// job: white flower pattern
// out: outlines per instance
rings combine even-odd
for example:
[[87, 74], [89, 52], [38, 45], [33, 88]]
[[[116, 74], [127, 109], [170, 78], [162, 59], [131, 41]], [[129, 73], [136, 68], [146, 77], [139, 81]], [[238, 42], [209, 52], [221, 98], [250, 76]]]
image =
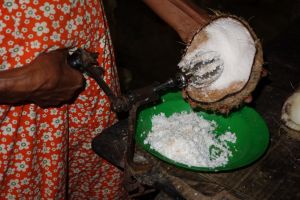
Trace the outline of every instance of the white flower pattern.
[[25, 12], [26, 15], [24, 16], [27, 18], [31, 18], [29, 17], [35, 18], [36, 16], [36, 12], [37, 10], [31, 7], [30, 8], [29, 6]]
[[42, 23], [36, 22], [34, 28], [33, 26], [33, 31], [36, 32], [36, 35], [39, 36], [43, 35], [45, 33], [49, 33], [49, 29], [47, 27], [47, 23], [45, 22], [40, 22]]
[[10, 48], [9, 51], [11, 53], [11, 57], [13, 57], [13, 58], [17, 56], [22, 56], [24, 54], [23, 50], [24, 52], [24, 47], [16, 44], [16, 45], [12, 47], [14, 48]]
[[41, 10], [43, 11], [43, 15], [46, 17], [50, 17], [49, 16], [54, 14], [56, 13], [54, 7], [54, 5], [52, 4], [50, 4], [47, 2], [46, 1], [44, 5], [40, 7], [40, 11]]
[[6, 23], [2, 20], [0, 20], [0, 31], [1, 31], [6, 27]]
[[[67, 182], [65, 178], [69, 172], [69, 199], [120, 199], [122, 193], [121, 182], [121, 172], [96, 155], [91, 149], [91, 141], [94, 136], [116, 121], [114, 113], [110, 111], [110, 105], [103, 92], [91, 78], [86, 77], [87, 81], [86, 89], [72, 105], [65, 105], [59, 108], [42, 109], [32, 104], [21, 106], [10, 106], [0, 105], [0, 199], [62, 199], [66, 196], [65, 191]], [[106, 70], [105, 79], [112, 89], [118, 90], [117, 81], [110, 38], [104, 25], [105, 21], [102, 11], [102, 4], [97, 0], [55, 0], [51, 1], [31, 0], [3, 0], [0, 4], [0, 70], [6, 70], [23, 66], [29, 63], [41, 53], [71, 46], [85, 47], [92, 51], [99, 53], [99, 61]]]
[[10, 12], [14, 11], [13, 10], [18, 8], [18, 4], [14, 2], [16, 1], [15, 0], [4, 0], [3, 7], [5, 8]]
[[16, 129], [11, 125], [13, 124], [9, 124], [5, 126], [3, 126], [1, 127], [1, 131], [3, 135], [13, 135], [13, 133], [14, 133]]

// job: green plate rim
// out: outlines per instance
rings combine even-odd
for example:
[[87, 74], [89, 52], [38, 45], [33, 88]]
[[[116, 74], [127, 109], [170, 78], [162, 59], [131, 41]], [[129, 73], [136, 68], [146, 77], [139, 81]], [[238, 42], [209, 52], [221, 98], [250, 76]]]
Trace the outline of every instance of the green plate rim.
[[[158, 107], [163, 106], [174, 103], [180, 105], [177, 107], [183, 106], [184, 109], [192, 110], [191, 109], [188, 103], [184, 101], [181, 95], [181, 92], [171, 92], [162, 96], [162, 101], [159, 103], [140, 110], [137, 118], [137, 122], [135, 139], [136, 139], [138, 145], [143, 148], [143, 149], [157, 158], [165, 162], [180, 168], [192, 171], [214, 172], [234, 170], [240, 168], [245, 167], [253, 163], [263, 156], [267, 149], [269, 145], [269, 131], [267, 125], [264, 120], [259, 113], [257, 113], [252, 107], [245, 106], [231, 113], [229, 116], [225, 117], [225, 123], [227, 119], [233, 119], [237, 118], [237, 120], [242, 117], [250, 117], [247, 115], [255, 116], [255, 123], [250, 126], [255, 128], [260, 127], [260, 131], [259, 136], [262, 143], [259, 143], [259, 149], [254, 156], [247, 160], [241, 163], [237, 163], [230, 159], [229, 164], [222, 166], [213, 168], [193, 166], [189, 166], [183, 163], [179, 163], [164, 156], [158, 152], [153, 149], [151, 149], [149, 145], [143, 143], [146, 133], [140, 130], [142, 125], [140, 125], [144, 122], [143, 115], [147, 112], [152, 113], [156, 111]], [[205, 118], [218, 119], [223, 120], [224, 116], [219, 115], [211, 113], [207, 113], [202, 111], [198, 111], [196, 112]], [[252, 120], [246, 120], [248, 122]]]

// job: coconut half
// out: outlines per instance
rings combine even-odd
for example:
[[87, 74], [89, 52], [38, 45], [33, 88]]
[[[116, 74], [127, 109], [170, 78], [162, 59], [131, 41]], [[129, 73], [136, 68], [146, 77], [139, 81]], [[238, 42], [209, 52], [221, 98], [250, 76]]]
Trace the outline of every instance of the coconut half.
[[[229, 112], [232, 108], [237, 107], [243, 102], [245, 98], [251, 94], [260, 78], [263, 62], [261, 45], [254, 33], [247, 23], [237, 17], [231, 16], [218, 16], [196, 33], [191, 42], [188, 46], [184, 55], [178, 66], [185, 73], [194, 68], [199, 62], [208, 63], [210, 70], [205, 69], [204, 75], [202, 70], [194, 70], [194, 74], [200, 79], [209, 79], [202, 81], [191, 81], [185, 90], [188, 100], [200, 107], [209, 110], [224, 112]], [[203, 82], [211, 84], [197, 84]], [[220, 73], [216, 75], [216, 70]], [[201, 76], [196, 73], [201, 73]]]
[[289, 97], [288, 97], [284, 104], [282, 108], [282, 111], [281, 118], [285, 125], [289, 128], [296, 131], [300, 131], [300, 87]]

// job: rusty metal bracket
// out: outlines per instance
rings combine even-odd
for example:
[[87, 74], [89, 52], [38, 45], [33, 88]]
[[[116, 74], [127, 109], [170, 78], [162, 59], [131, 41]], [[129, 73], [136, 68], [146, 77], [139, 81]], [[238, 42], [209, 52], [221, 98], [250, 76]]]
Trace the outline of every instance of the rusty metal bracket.
[[103, 90], [109, 98], [111, 102], [112, 109], [117, 112], [124, 111], [128, 111], [128, 119], [117, 123], [111, 127], [106, 129], [92, 140], [92, 148], [97, 154], [124, 171], [124, 185], [126, 189], [132, 197], [140, 196], [155, 191], [153, 185], [164, 185], [161, 183], [166, 182], [160, 175], [157, 165], [158, 162], [149, 156], [142, 161], [143, 162], [136, 160], [137, 152], [141, 152], [136, 150], [135, 133], [138, 109], [143, 106], [158, 101], [162, 93], [168, 89], [176, 87], [181, 88], [185, 87], [187, 83], [186, 78], [183, 74], [178, 74], [174, 77], [161, 84], [157, 83], [133, 91], [126, 95], [116, 96], [105, 82], [103, 79], [104, 70], [98, 66], [97, 59], [97, 54], [92, 53], [82, 49], [77, 49], [68, 59], [68, 63], [73, 67], [83, 72], [85, 72], [94, 79]]

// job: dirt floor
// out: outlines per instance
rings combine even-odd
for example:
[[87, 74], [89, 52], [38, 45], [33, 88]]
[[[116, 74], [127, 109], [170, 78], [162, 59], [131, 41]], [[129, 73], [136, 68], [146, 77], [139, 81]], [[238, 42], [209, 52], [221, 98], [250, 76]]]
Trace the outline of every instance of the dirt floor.
[[[300, 138], [300, 133], [293, 132], [284, 127], [280, 121], [281, 109], [284, 102], [300, 83], [300, 2], [296, 0], [277, 1], [273, 0], [222, 0], [218, 1], [200, 0], [195, 2], [204, 7], [225, 11], [245, 18], [253, 27], [263, 44], [265, 59], [265, 67], [269, 73], [260, 83], [254, 94], [254, 99], [250, 106], [256, 109], [264, 118], [270, 131], [270, 146], [264, 157], [254, 164], [246, 168], [227, 173], [211, 174], [199, 174], [199, 182], [192, 187], [205, 194], [215, 194], [221, 191], [226, 191], [233, 195], [226, 199], [293, 199], [300, 199]], [[173, 75], [177, 69], [176, 65], [185, 46], [174, 31], [170, 28], [138, 0], [122, 0], [106, 2], [106, 9], [111, 12], [109, 16], [122, 88], [123, 92], [149, 84], [155, 81], [163, 81]]]

